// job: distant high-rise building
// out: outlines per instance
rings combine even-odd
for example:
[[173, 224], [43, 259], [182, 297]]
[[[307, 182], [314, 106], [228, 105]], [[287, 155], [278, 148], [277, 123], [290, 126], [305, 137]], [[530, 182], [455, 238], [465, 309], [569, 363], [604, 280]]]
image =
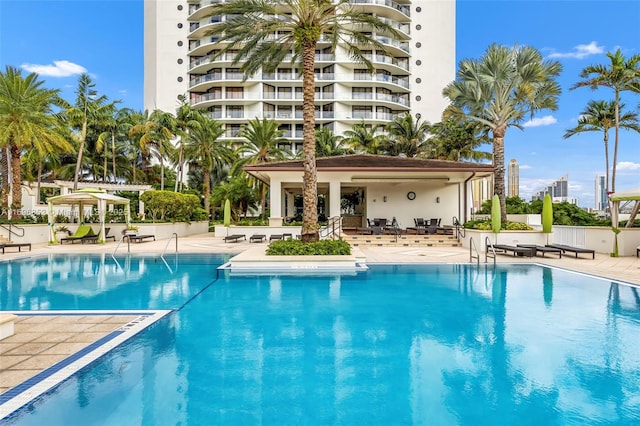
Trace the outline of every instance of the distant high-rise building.
[[519, 165], [517, 160], [513, 159], [509, 161], [508, 170], [508, 175], [507, 196], [512, 197], [519, 196]]
[[575, 204], [577, 203], [577, 200], [569, 198], [568, 183], [568, 176], [564, 176], [550, 184], [544, 189], [539, 191], [532, 196], [532, 200], [543, 200], [546, 193], [550, 194], [553, 202], [571, 202]]
[[597, 174], [595, 181], [595, 210], [606, 211], [608, 207], [608, 201], [606, 180], [606, 176], [602, 174]]

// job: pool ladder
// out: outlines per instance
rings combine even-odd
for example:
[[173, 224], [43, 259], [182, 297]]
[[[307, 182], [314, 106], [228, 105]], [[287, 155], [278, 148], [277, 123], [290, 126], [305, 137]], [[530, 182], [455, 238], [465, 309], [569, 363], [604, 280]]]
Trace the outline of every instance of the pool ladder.
[[[175, 251], [176, 257], [178, 253], [178, 234], [176, 233], [172, 233], [166, 244], [160, 257], [163, 262], [170, 272], [172, 274], [174, 272], [167, 262], [164, 256], [169, 245], [171, 241], [175, 236]], [[176, 258], [176, 263], [177, 261], [177, 257]]]
[[[480, 253], [474, 241], [473, 237], [470, 237], [469, 243], [470, 261], [471, 264], [475, 258], [478, 267], [480, 263]], [[484, 263], [488, 263], [489, 251], [490, 249], [492, 253], [494, 267], [496, 264], [496, 253], [494, 248], [490, 241], [489, 237], [485, 237], [485, 244], [486, 247], [485, 252], [485, 258]]]

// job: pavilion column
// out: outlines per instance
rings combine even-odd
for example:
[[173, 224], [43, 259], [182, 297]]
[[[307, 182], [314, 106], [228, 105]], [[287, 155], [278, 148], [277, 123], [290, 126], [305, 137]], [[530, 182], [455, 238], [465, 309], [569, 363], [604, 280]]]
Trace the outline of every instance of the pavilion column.
[[328, 217], [339, 217], [341, 214], [341, 206], [340, 202], [341, 198], [341, 184], [340, 180], [336, 179], [332, 179], [329, 183], [329, 196]]
[[145, 217], [145, 213], [144, 202], [140, 200], [142, 195], [145, 191], [144, 190], [140, 190], [139, 192], [138, 190], [139, 198], [139, 215], [143, 220]]
[[286, 217], [291, 217], [295, 216], [294, 194], [290, 192], [286, 192]]
[[272, 178], [270, 182], [270, 209], [269, 226], [281, 226], [283, 222], [282, 211], [283, 202], [282, 195], [282, 182], [278, 180]]

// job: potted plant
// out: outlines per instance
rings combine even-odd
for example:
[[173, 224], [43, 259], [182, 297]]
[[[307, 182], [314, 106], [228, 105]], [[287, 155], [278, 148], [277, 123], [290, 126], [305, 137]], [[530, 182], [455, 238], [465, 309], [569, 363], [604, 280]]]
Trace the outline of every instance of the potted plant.
[[66, 237], [70, 235], [71, 233], [68, 228], [67, 226], [62, 225], [57, 227], [54, 230], [56, 234], [56, 238], [58, 239]]

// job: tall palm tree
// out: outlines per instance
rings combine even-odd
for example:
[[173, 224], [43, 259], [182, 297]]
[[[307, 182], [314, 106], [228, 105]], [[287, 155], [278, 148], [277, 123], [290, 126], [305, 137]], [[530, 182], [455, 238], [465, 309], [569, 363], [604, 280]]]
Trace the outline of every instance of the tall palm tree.
[[333, 133], [330, 129], [324, 127], [316, 130], [316, 157], [325, 157], [343, 155], [348, 154], [350, 150], [342, 145], [342, 137]]
[[189, 126], [189, 137], [188, 141], [185, 145], [185, 158], [189, 158], [193, 165], [202, 169], [203, 175], [203, 185], [204, 209], [209, 213], [211, 209], [210, 207], [211, 187], [211, 171], [216, 167], [225, 166], [231, 163], [233, 158], [233, 152], [229, 147], [219, 140], [224, 133], [224, 129], [220, 123], [198, 112], [193, 117]]
[[[616, 127], [616, 108], [615, 101], [602, 101], [589, 101], [585, 110], [581, 112], [577, 126], [567, 130], [563, 136], [566, 139], [573, 136], [587, 132], [602, 132], [605, 151], [605, 163], [606, 167], [605, 172], [605, 187], [607, 195], [610, 187], [609, 162], [609, 130]], [[630, 112], [624, 112], [619, 117], [619, 127], [640, 132], [640, 127], [638, 121], [638, 114]], [[624, 110], [624, 104], [620, 104], [617, 109], [619, 114]]]
[[291, 55], [290, 63], [299, 65], [302, 71], [303, 105], [303, 220], [301, 236], [303, 242], [318, 241], [317, 176], [315, 157], [315, 56], [319, 41], [326, 43], [332, 52], [342, 48], [353, 60], [364, 64], [372, 72], [374, 68], [361, 49], [387, 50], [377, 39], [377, 34], [402, 39], [401, 33], [386, 21], [364, 12], [356, 5], [351, 4], [350, 0], [284, 0], [237, 0], [213, 6], [211, 16], [227, 16], [207, 34], [218, 36], [220, 43], [226, 43], [218, 55], [237, 51], [233, 64], [242, 62], [241, 68], [247, 77], [259, 71], [271, 73]]
[[100, 125], [107, 123], [115, 105], [118, 101], [108, 103], [108, 97], [104, 95], [99, 96], [95, 88], [95, 84], [87, 73], [83, 73], [79, 78], [76, 93], [76, 101], [73, 106], [65, 102], [63, 108], [70, 125], [77, 130], [76, 136], [78, 148], [74, 179], [73, 191], [77, 190], [79, 179], [83, 171], [83, 159], [88, 132], [91, 126]]
[[184, 177], [184, 170], [185, 160], [184, 149], [188, 136], [189, 122], [194, 118], [194, 110], [184, 95], [179, 95], [178, 98], [180, 105], [176, 113], [176, 134], [179, 138], [175, 152], [176, 156], [173, 160], [175, 165], [177, 166], [177, 174], [174, 191], [177, 192], [182, 189]]
[[401, 116], [396, 118], [386, 126], [389, 136], [388, 142], [386, 148], [387, 152], [391, 155], [398, 155], [403, 154], [408, 157], [414, 157], [422, 155], [426, 148], [426, 143], [429, 127], [429, 123], [425, 121], [421, 122], [419, 117], [414, 118], [409, 112]]
[[537, 49], [527, 46], [509, 48], [498, 44], [491, 44], [480, 59], [465, 59], [460, 62], [456, 80], [448, 84], [443, 91], [444, 95], [450, 99], [452, 106], [458, 108], [458, 112], [470, 120], [478, 121], [490, 129], [493, 139], [494, 193], [498, 195], [500, 202], [502, 222], [506, 221], [504, 146], [504, 138], [508, 127], [522, 128], [521, 123], [527, 116], [532, 117], [535, 113], [545, 109], [556, 110], [558, 98], [561, 91], [559, 84], [555, 80], [562, 70], [561, 64], [556, 61], [545, 61]]
[[[61, 100], [58, 95], [59, 90], [53, 90], [42, 87], [44, 81], [38, 79], [38, 74], [31, 73], [24, 77], [21, 70], [11, 66], [7, 66], [4, 72], [0, 72], [0, 146], [3, 150], [3, 158], [6, 163], [6, 171], [3, 169], [3, 185], [8, 185], [8, 176], [12, 177], [10, 190], [12, 197], [11, 208], [15, 212], [14, 217], [21, 217], [22, 198], [21, 183], [22, 185], [21, 157], [24, 150], [35, 150], [42, 155], [60, 150], [64, 151], [72, 148], [60, 131], [58, 117], [53, 114], [52, 107], [61, 105]], [[3, 203], [7, 204], [9, 187], [3, 193]], [[7, 200], [4, 199], [6, 192]]]
[[110, 145], [111, 169], [111, 176], [114, 183], [117, 179], [117, 147], [122, 147], [122, 142], [127, 138], [129, 129], [131, 128], [131, 114], [133, 114], [133, 109], [127, 108], [117, 109], [114, 105], [110, 116], [105, 123], [107, 130], [101, 133], [96, 142], [96, 149], [103, 154], [104, 165], [103, 166], [103, 179], [106, 183], [108, 172], [107, 161], [109, 156], [107, 153], [107, 145]]
[[484, 144], [491, 143], [487, 130], [478, 122], [474, 122], [467, 120], [461, 120], [455, 117], [442, 118], [444, 118], [444, 121], [431, 125], [428, 132], [432, 135], [429, 139], [428, 142], [432, 150], [428, 156], [432, 158], [445, 160], [460, 161], [464, 160], [477, 162], [492, 159], [492, 152], [478, 151], [478, 147]]
[[603, 87], [607, 87], [613, 89], [614, 93], [614, 126], [615, 130], [614, 139], [614, 149], [611, 179], [611, 192], [615, 192], [617, 160], [619, 141], [620, 117], [620, 94], [624, 91], [631, 91], [636, 93], [640, 93], [640, 54], [636, 54], [626, 59], [619, 48], [613, 53], [609, 52], [607, 53], [610, 63], [608, 67], [601, 64], [586, 66], [579, 75], [583, 80], [578, 82], [571, 87], [571, 90], [581, 87], [589, 87], [593, 90]]
[[153, 152], [160, 163], [161, 178], [160, 189], [164, 191], [164, 160], [173, 147], [170, 142], [174, 135], [176, 127], [176, 122], [175, 117], [171, 114], [156, 108], [143, 123], [132, 126], [129, 131], [129, 136], [140, 136], [139, 142], [141, 151], [146, 152]]
[[[243, 127], [239, 135], [244, 139], [237, 150], [240, 160], [235, 163], [232, 169], [232, 174], [237, 175], [238, 170], [242, 168], [244, 165], [266, 163], [281, 160], [291, 156], [290, 152], [279, 147], [280, 144], [287, 143], [287, 139], [283, 137], [283, 131], [279, 130], [279, 124], [274, 120], [264, 118], [261, 120], [256, 118], [248, 121], [247, 125]], [[266, 204], [267, 186], [261, 181], [250, 177], [249, 181], [258, 191], [260, 195], [261, 215], [264, 219], [266, 212]]]
[[382, 153], [385, 137], [376, 133], [381, 126], [376, 124], [372, 125], [369, 129], [363, 120], [362, 122], [353, 125], [352, 129], [343, 132], [344, 137], [343, 141], [352, 151], [357, 153], [378, 154]]

